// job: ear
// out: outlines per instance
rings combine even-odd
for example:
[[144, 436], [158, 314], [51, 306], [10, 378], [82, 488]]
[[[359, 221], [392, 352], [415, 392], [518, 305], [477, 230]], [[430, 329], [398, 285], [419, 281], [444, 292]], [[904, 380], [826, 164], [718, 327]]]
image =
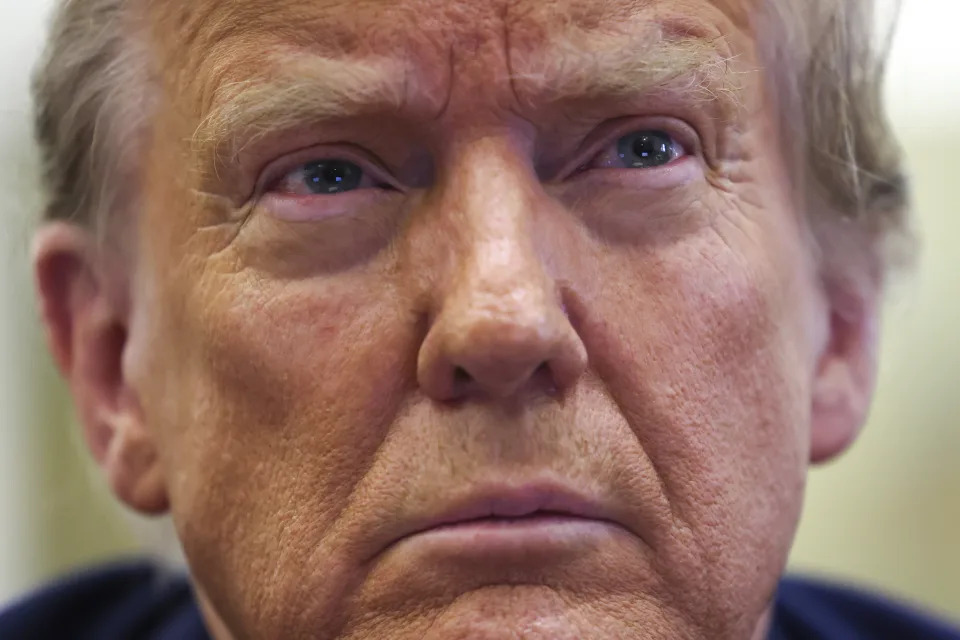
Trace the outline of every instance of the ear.
[[86, 442], [117, 496], [135, 510], [149, 514], [160, 514], [168, 509], [167, 494], [154, 440], [146, 425], [137, 394], [126, 377], [122, 364], [128, 336], [127, 279], [119, 265], [112, 266], [91, 232], [74, 224], [58, 222], [46, 225], [37, 232], [33, 246], [33, 267], [41, 314], [49, 345], [59, 369], [68, 382], [84, 431]]
[[825, 288], [829, 318], [824, 344], [818, 360], [813, 385], [811, 423], [811, 463], [820, 463], [832, 459], [847, 449], [854, 441], [867, 418], [876, 380], [879, 331], [879, 283], [840, 283], [833, 280]]

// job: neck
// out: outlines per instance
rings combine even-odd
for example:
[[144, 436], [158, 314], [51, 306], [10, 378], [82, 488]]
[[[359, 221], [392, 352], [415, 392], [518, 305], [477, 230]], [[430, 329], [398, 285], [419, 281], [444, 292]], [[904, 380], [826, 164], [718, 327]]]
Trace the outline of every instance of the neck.
[[759, 620], [751, 637], [751, 640], [767, 640], [771, 631], [773, 616], [773, 605], [771, 604], [764, 612]]

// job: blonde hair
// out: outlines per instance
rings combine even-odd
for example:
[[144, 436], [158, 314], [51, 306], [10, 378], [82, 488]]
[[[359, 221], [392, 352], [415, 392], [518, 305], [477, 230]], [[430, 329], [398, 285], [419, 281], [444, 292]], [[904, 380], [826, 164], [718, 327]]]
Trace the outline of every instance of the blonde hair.
[[805, 211], [827, 272], [841, 270], [847, 265], [857, 264], [875, 272], [872, 277], [881, 280], [885, 271], [913, 263], [917, 245], [910, 223], [910, 187], [899, 142], [887, 119], [883, 94], [887, 58], [899, 8], [899, 0], [891, 0], [889, 20], [877, 20], [875, 0], [767, 0], [763, 25], [770, 35], [761, 43], [771, 92], [780, 98], [780, 127], [788, 140], [787, 160], [795, 174], [805, 202]]
[[33, 84], [35, 135], [40, 147], [46, 198], [44, 220], [68, 220], [103, 234], [110, 213], [124, 207], [135, 194], [139, 169], [137, 160], [150, 115], [149, 90], [145, 78], [147, 67], [132, 30], [132, 14], [127, 10], [128, 0], [60, 0], [53, 17], [45, 53], [34, 73]]
[[[870, 243], [908, 240], [908, 186], [902, 168], [902, 154], [884, 113], [882, 91], [887, 41], [877, 42], [873, 0], [761, 0], [757, 21], [766, 36], [762, 45], [769, 85], [780, 99], [781, 123], [790, 147], [788, 155], [817, 237], [829, 235], [824, 226], [838, 219], [851, 223]], [[47, 220], [69, 220], [103, 234], [112, 213], [127, 207], [135, 196], [141, 147], [151, 113], [147, 61], [138, 48], [128, 0], [61, 0], [53, 22], [46, 54], [35, 74], [36, 135], [41, 148], [48, 199], [44, 215]]]

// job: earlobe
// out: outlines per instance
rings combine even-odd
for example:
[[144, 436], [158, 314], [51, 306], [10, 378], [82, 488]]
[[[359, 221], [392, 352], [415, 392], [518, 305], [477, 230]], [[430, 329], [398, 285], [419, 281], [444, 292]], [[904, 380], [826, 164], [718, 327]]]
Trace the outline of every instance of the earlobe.
[[829, 294], [831, 310], [827, 343], [820, 356], [812, 387], [810, 459], [812, 463], [825, 462], [842, 453], [854, 442], [867, 417], [874, 389], [877, 368], [878, 324], [877, 295], [875, 291], [860, 290], [855, 292], [848, 290], [842, 292], [835, 290]]
[[[167, 511], [169, 507], [163, 474], [156, 448], [151, 438], [138, 425], [121, 425], [114, 430], [106, 453], [101, 463], [113, 492], [126, 504], [137, 511], [149, 515], [158, 515]], [[125, 419], [118, 417], [118, 422]]]
[[158, 513], [166, 510], [166, 494], [155, 444], [146, 426], [134, 388], [125, 377], [122, 362], [128, 339], [127, 311], [122, 302], [125, 298], [123, 288], [128, 285], [118, 269], [109, 269], [92, 233], [82, 227], [67, 223], [52, 223], [41, 228], [34, 238], [33, 259], [35, 283], [48, 342], [59, 369], [68, 382], [89, 449], [109, 479], [114, 492], [132, 508], [148, 513]]

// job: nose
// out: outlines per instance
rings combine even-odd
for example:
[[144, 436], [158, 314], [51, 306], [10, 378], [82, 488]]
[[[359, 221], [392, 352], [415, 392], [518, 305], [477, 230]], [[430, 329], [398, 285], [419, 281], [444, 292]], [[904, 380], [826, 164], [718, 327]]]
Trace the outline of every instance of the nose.
[[454, 400], [477, 394], [503, 398], [514, 395], [527, 387], [550, 394], [563, 391], [573, 385], [585, 369], [586, 357], [584, 347], [554, 296], [542, 283], [521, 283], [518, 279], [500, 288], [491, 288], [489, 276], [485, 282], [479, 278], [462, 282], [456, 297], [449, 299], [424, 341], [418, 357], [418, 377], [421, 388], [437, 400]]
[[473, 160], [469, 176], [459, 181], [454, 199], [458, 204], [456, 243], [451, 264], [453, 276], [440, 289], [437, 314], [424, 339], [418, 355], [418, 383], [426, 394], [438, 400], [451, 401], [473, 396], [505, 398], [527, 390], [551, 394], [565, 391], [580, 378], [586, 367], [586, 349], [564, 309], [561, 289], [546, 268], [540, 253], [550, 251], [542, 242], [534, 242], [536, 207], [543, 205], [546, 198], [534, 176], [526, 178], [523, 171], [505, 171], [502, 162], [495, 170], [484, 172], [482, 161]]

